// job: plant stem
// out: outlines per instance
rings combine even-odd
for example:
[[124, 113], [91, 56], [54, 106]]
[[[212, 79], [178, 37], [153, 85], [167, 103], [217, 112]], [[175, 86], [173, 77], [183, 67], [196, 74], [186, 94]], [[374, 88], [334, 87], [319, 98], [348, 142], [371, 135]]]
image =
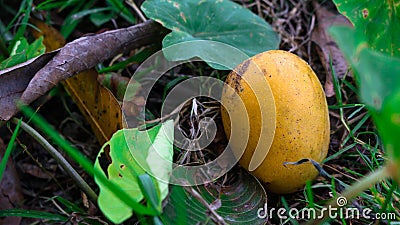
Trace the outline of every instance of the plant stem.
[[[51, 155], [70, 177], [75, 181], [77, 185], [88, 197], [93, 203], [97, 203], [97, 195], [91, 188], [76, 171], [60, 153], [42, 136], [35, 130], [30, 126], [24, 122], [22, 120], [21, 122], [21, 128], [35, 139], [38, 143], [42, 145], [47, 152]], [[14, 118], [13, 117], [12, 122], [16, 124], [18, 123], [18, 119]]]
[[132, 9], [136, 12], [139, 17], [143, 22], [147, 21], [146, 17], [143, 14], [140, 9], [135, 3], [133, 0], [127, 0], [125, 1], [130, 7], [131, 5]]
[[[373, 185], [381, 181], [386, 178], [390, 175], [390, 169], [388, 165], [384, 165], [386, 166], [382, 167], [375, 171], [362, 178], [362, 179], [346, 189], [341, 196], [339, 196], [331, 200], [324, 208], [329, 208], [327, 207], [339, 209], [340, 208], [345, 207], [345, 205], [343, 206], [339, 206], [338, 203], [338, 198], [341, 197], [345, 197], [348, 203], [350, 201], [359, 195], [359, 193], [365, 190], [370, 188]], [[307, 225], [322, 224], [329, 216], [329, 210], [325, 210], [322, 218], [321, 219], [317, 219], [311, 220], [305, 224]]]
[[184, 187], [186, 191], [187, 191], [195, 198], [204, 206], [205, 206], [210, 213], [214, 218], [215, 222], [219, 225], [227, 225], [227, 224], [224, 220], [208, 203], [198, 192], [191, 187]]

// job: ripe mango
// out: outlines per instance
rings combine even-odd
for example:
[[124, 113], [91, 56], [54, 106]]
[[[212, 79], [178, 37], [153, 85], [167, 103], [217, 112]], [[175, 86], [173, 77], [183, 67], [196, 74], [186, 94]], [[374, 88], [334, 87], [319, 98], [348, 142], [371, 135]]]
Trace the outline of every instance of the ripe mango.
[[303, 188], [307, 180], [312, 180], [317, 176], [318, 172], [310, 162], [299, 165], [284, 165], [285, 162], [295, 162], [301, 159], [308, 158], [320, 163], [326, 157], [330, 138], [330, 127], [327, 103], [322, 87], [316, 75], [308, 64], [298, 56], [282, 50], [271, 50], [254, 56], [236, 67], [227, 77], [221, 99], [222, 104], [221, 111], [224, 128], [230, 140], [229, 144], [234, 154], [239, 160], [240, 165], [265, 183], [267, 190], [277, 193], [292, 193]]

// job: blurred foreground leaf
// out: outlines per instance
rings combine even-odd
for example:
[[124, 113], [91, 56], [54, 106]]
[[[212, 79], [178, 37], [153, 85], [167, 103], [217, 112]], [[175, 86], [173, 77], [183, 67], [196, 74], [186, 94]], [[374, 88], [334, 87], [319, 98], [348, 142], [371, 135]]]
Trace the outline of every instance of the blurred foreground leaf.
[[400, 0], [381, 0], [377, 1], [373, 0], [366, 0], [362, 1], [354, 0], [334, 0], [340, 13], [350, 19], [360, 34], [364, 34], [367, 40], [370, 45], [371, 49], [393, 56], [400, 57]]
[[393, 175], [397, 176], [397, 181], [400, 181], [400, 142], [398, 136], [400, 132], [400, 58], [394, 57], [384, 53], [374, 50], [362, 35], [359, 35], [356, 30], [346, 27], [332, 27], [331, 32], [350, 63], [358, 80], [360, 89], [360, 96], [363, 102], [367, 105], [384, 143], [385, 148], [391, 160], [393, 160], [397, 168], [397, 173], [393, 171]]

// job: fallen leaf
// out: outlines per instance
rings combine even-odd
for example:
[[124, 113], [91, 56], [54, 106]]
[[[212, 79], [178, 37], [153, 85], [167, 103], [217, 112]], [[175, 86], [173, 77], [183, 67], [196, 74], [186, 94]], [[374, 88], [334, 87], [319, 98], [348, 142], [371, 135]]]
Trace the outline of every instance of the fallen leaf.
[[123, 128], [121, 107], [116, 99], [110, 91], [98, 83], [97, 79], [98, 75], [96, 70], [92, 69], [80, 73], [77, 75], [64, 81], [64, 86], [86, 119], [90, 124], [95, 135], [101, 145], [110, 139], [114, 132]]
[[[109, 74], [103, 74], [99, 75], [98, 80], [103, 85], [114, 94], [118, 101], [124, 101], [123, 106], [123, 111], [125, 118], [130, 121], [130, 126], [133, 127], [137, 126], [137, 120], [131, 118], [136, 118], [139, 114], [144, 108], [146, 102], [144, 96], [139, 95], [141, 88], [141, 86], [139, 82], [130, 81], [130, 79], [126, 77], [120, 75], [116, 73], [111, 73]], [[125, 95], [128, 84], [130, 85], [130, 91], [129, 95]], [[136, 89], [134, 92], [134, 87]]]
[[[153, 43], [162, 40], [160, 39], [169, 31], [153, 21], [149, 20], [147, 22], [126, 28], [110, 31], [95, 35], [80, 38], [55, 51], [30, 60], [26, 62], [4, 70], [0, 70], [0, 103], [2, 106], [0, 109], [0, 120], [8, 120], [17, 112], [15, 101], [19, 99], [28, 104], [44, 94], [61, 81], [66, 79], [82, 71], [92, 68], [99, 63], [120, 53], [132, 49]], [[48, 49], [55, 49], [47, 44]], [[50, 37], [51, 35], [45, 33], [44, 35]]]
[[58, 51], [54, 51], [48, 53], [29, 60], [28, 61], [6, 69], [0, 71], [0, 120], [9, 120], [17, 111], [15, 101], [19, 99], [33, 77], [36, 72], [46, 65], [49, 60], [55, 56]]
[[99, 82], [110, 90], [119, 101], [122, 101], [124, 97], [126, 89], [130, 81], [130, 78], [119, 75], [121, 74], [115, 73], [109, 73], [105, 74], [100, 74], [98, 78]]
[[[65, 80], [63, 85], [89, 123], [96, 137], [101, 145], [103, 144], [111, 138], [112, 134], [123, 127], [122, 120], [122, 115], [121, 108], [118, 102], [110, 91], [98, 83], [97, 79], [98, 75], [96, 69], [90, 69], [82, 72], [77, 75]], [[46, 48], [50, 50], [54, 49], [61, 48], [65, 41], [62, 35], [54, 28], [41, 21], [36, 20], [32, 22], [42, 31], [40, 32], [34, 31], [32, 35], [36, 38], [43, 35]]]
[[37, 72], [20, 98], [24, 103], [29, 104], [39, 97], [43, 95], [61, 81], [66, 79], [80, 72], [94, 67], [99, 63], [116, 55], [127, 50], [132, 49], [153, 43], [160, 40], [167, 31], [164, 27], [151, 20], [126, 28], [109, 31], [95, 35], [85, 36], [66, 44], [49, 62], [49, 63]]
[[[0, 210], [19, 208], [22, 206], [23, 200], [23, 196], [19, 177], [14, 166], [12, 159], [10, 158], [7, 163], [6, 168], [4, 172], [2, 180], [0, 182]], [[21, 220], [21, 217], [7, 217], [3, 218], [0, 218], [0, 224], [20, 224]], [[0, 139], [0, 161], [2, 160], [5, 152], [5, 147], [2, 139]]]
[[26, 173], [35, 177], [43, 179], [51, 179], [55, 176], [55, 172], [53, 172], [57, 169], [57, 165], [54, 164], [49, 168], [54, 171], [43, 171], [45, 170], [35, 165], [28, 163], [22, 163], [21, 166], [22, 170]]
[[328, 29], [333, 25], [352, 26], [350, 22], [343, 16], [339, 14], [335, 14], [320, 5], [315, 1], [313, 1], [313, 5], [316, 12], [317, 25], [313, 31], [312, 35], [312, 39], [318, 46], [317, 51], [323, 65], [326, 71], [326, 81], [324, 87], [326, 96], [331, 97], [335, 95], [334, 87], [332, 77], [332, 73], [330, 65], [330, 58], [332, 61], [332, 66], [336, 74], [340, 78], [344, 76], [348, 70], [348, 65], [341, 51], [335, 42], [332, 38], [328, 33]]
[[38, 37], [43, 36], [43, 43], [46, 47], [46, 51], [52, 51], [60, 48], [64, 46], [66, 42], [64, 38], [56, 29], [49, 25], [39, 20], [35, 19], [31, 19], [31, 23], [35, 25], [37, 29], [31, 29], [32, 35], [36, 38], [40, 38]]

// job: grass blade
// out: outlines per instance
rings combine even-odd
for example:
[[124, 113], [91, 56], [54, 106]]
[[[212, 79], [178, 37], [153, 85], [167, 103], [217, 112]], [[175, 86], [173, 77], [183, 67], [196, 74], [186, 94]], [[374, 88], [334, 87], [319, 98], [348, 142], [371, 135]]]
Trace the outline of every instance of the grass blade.
[[17, 124], [17, 125], [9, 142], [7, 147], [0, 165], [0, 181], [2, 180], [3, 174], [5, 170], [8, 159], [12, 151], [13, 147], [13, 145], [18, 134], [18, 132], [22, 121], [21, 118]]

